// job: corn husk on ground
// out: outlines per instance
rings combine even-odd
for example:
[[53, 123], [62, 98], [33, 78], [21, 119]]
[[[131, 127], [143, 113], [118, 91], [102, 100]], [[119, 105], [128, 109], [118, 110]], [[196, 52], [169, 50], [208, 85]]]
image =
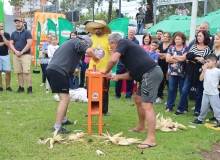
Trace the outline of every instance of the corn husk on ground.
[[51, 138], [43, 139], [45, 138], [39, 138], [37, 143], [40, 144], [44, 144], [44, 145], [48, 143], [49, 141], [49, 149], [53, 149], [53, 145], [56, 141], [57, 142], [65, 144], [69, 144], [70, 143], [64, 142], [64, 140], [73, 141], [83, 141], [82, 136], [83, 138], [86, 134], [87, 133], [79, 132], [78, 133], [69, 135], [68, 137], [64, 139], [59, 135], [58, 134], [58, 129], [53, 133], [53, 137]]
[[78, 133], [69, 135], [66, 139], [72, 141], [76, 141], [81, 140], [79, 139], [83, 137], [87, 134], [86, 133], [80, 132]]
[[119, 137], [124, 133], [122, 132], [121, 132], [112, 136], [107, 132], [107, 134], [102, 133], [104, 134], [101, 135], [104, 136], [101, 138], [107, 139], [106, 142], [109, 143], [107, 142], [112, 142], [114, 144], [126, 146], [136, 143], [141, 143], [140, 139], [141, 140], [142, 139], [133, 138]]
[[173, 122], [171, 118], [169, 118], [165, 119], [162, 114], [161, 117], [159, 113], [156, 117], [156, 129], [158, 129], [165, 132], [176, 131], [178, 131], [180, 129], [186, 130], [187, 128], [183, 125], [176, 122]]
[[[46, 142], [49, 142], [49, 149], [53, 149], [53, 144], [56, 142], [62, 143], [63, 139], [64, 140], [61, 136], [56, 133], [58, 133], [58, 129], [56, 129], [53, 134], [53, 137], [52, 138], [48, 138], [44, 140], [42, 140], [42, 142], [44, 145], [48, 143]], [[38, 141], [39, 143], [39, 140]]]

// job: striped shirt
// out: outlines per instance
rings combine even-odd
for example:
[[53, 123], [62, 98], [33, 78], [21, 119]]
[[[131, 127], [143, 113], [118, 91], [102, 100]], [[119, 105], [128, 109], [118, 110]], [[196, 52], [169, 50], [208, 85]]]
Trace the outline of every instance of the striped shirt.
[[200, 50], [197, 48], [197, 44], [194, 44], [190, 49], [189, 53], [190, 52], [193, 52], [194, 54], [204, 58], [208, 55], [210, 54], [210, 48], [208, 46], [202, 50]]

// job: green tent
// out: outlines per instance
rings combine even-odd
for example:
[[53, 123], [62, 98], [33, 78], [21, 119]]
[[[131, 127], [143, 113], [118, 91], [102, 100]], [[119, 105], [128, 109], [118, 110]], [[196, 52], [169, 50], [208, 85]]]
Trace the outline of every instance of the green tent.
[[210, 26], [210, 34], [215, 34], [215, 33], [220, 31], [220, 10], [218, 10], [213, 12], [212, 12], [208, 14], [201, 18], [202, 19], [197, 20], [197, 24], [199, 25], [200, 24], [203, 22], [209, 22]]
[[170, 32], [172, 34], [178, 31], [185, 33], [187, 37], [189, 36], [190, 32], [190, 25], [191, 17], [189, 16], [183, 16], [173, 15], [168, 18], [151, 27], [148, 31], [150, 34], [155, 35], [156, 35], [156, 31], [159, 29], [163, 30], [165, 32]]

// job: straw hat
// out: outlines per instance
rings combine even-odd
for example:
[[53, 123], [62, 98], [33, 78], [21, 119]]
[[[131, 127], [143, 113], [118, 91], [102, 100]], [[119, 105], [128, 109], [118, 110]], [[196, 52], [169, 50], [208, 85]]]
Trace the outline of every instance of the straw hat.
[[103, 32], [106, 34], [111, 34], [111, 29], [103, 22], [105, 21], [97, 20], [94, 22], [90, 22], [86, 24], [85, 28], [88, 32], [93, 33], [94, 33], [94, 29], [97, 28], [103, 28]]

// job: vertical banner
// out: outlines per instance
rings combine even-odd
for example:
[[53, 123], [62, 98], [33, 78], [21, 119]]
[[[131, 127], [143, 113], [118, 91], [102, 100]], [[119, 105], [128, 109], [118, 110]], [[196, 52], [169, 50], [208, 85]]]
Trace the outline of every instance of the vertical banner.
[[37, 37], [36, 50], [36, 69], [38, 67], [38, 63], [39, 53], [40, 45], [41, 31], [41, 27], [40, 22], [38, 22], [37, 27]]
[[[4, 9], [2, 0], [0, 0], [0, 21], [4, 22], [2, 23], [5, 24], [4, 19]], [[5, 27], [5, 25], [3, 26]], [[5, 29], [6, 28], [4, 28], [4, 29]]]
[[128, 31], [129, 19], [127, 18], [119, 18], [109, 23], [108, 25], [110, 28], [113, 34], [114, 33], [116, 32], [122, 35], [124, 37], [126, 37]]
[[70, 37], [70, 33], [73, 31], [73, 27], [71, 23], [66, 19], [59, 17], [58, 18], [59, 34], [59, 45], [60, 45], [64, 42]]
[[48, 18], [47, 21], [47, 33], [51, 33], [53, 36], [57, 36], [56, 28], [56, 24], [54, 23], [52, 19]]

